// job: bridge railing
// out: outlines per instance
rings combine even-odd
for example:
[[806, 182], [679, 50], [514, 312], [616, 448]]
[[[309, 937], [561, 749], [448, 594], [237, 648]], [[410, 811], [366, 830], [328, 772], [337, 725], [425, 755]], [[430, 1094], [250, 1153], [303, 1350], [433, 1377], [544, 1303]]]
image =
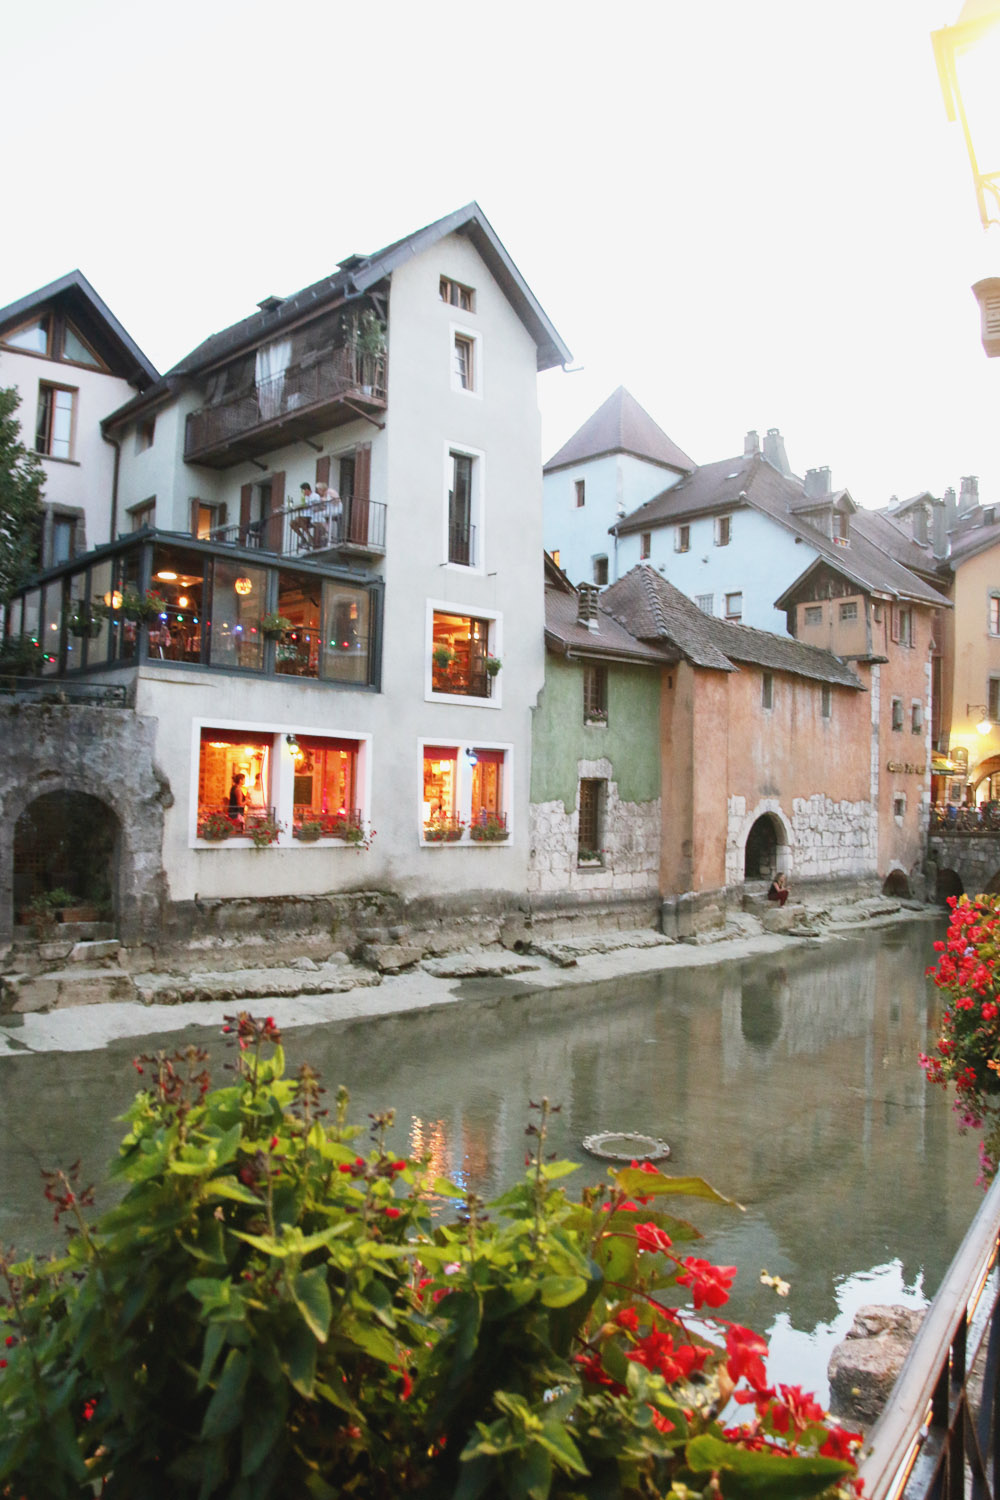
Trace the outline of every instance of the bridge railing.
[[989, 804], [979, 808], [968, 808], [962, 807], [949, 811], [931, 808], [928, 830], [930, 834], [979, 834], [1000, 832], [1000, 804]]
[[998, 1500], [1000, 1496], [1000, 1459], [996, 1439], [1000, 1410], [1000, 1277], [997, 1260], [1000, 1237], [1000, 1175], [990, 1189], [923, 1320], [883, 1412], [869, 1434], [860, 1470], [866, 1500]]

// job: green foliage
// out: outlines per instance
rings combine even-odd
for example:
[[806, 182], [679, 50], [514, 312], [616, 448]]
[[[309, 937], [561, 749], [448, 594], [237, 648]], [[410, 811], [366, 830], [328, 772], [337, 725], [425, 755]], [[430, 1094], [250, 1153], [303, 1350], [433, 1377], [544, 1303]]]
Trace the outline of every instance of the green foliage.
[[[46, 1195], [73, 1230], [64, 1255], [44, 1265], [0, 1255], [5, 1368], [0, 1369], [0, 1496], [274, 1500], [351, 1496], [363, 1500], [656, 1500], [702, 1495], [833, 1495], [852, 1472], [852, 1436], [828, 1426], [818, 1406], [795, 1388], [767, 1389], [760, 1337], [696, 1310], [721, 1305], [732, 1271], [677, 1252], [698, 1233], [670, 1211], [682, 1195], [721, 1200], [701, 1179], [672, 1179], [652, 1169], [626, 1169], [573, 1200], [559, 1184], [573, 1168], [545, 1155], [547, 1100], [536, 1109], [525, 1177], [489, 1208], [469, 1193], [451, 1222], [433, 1222], [430, 1196], [464, 1199], [455, 1185], [435, 1177], [427, 1160], [398, 1159], [386, 1144], [392, 1113], [371, 1116], [370, 1145], [361, 1153], [342, 1089], [330, 1120], [316, 1074], [306, 1063], [289, 1079], [274, 1021], [241, 1014], [226, 1022], [236, 1061], [231, 1082], [213, 1090], [199, 1048], [137, 1059], [143, 1085], [126, 1117], [128, 1129], [109, 1175], [124, 1191], [119, 1204], [91, 1224], [74, 1171], [45, 1173]], [[755, 1417], [739, 1428], [722, 1427], [719, 1415], [737, 1382], [745, 1382]], [[679, 1312], [690, 1287], [695, 1315]]]
[[17, 411], [21, 400], [15, 387], [0, 388], [0, 606], [5, 605], [35, 569], [38, 537], [39, 509], [45, 475], [41, 460], [22, 443]]

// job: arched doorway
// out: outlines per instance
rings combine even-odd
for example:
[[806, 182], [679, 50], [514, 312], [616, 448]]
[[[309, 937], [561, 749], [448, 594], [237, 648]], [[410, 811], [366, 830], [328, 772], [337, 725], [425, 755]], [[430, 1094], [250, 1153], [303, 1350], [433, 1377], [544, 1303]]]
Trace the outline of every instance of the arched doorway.
[[36, 898], [63, 892], [71, 899], [64, 904], [95, 908], [95, 920], [114, 920], [119, 834], [117, 815], [101, 800], [89, 794], [59, 790], [39, 796], [18, 818], [14, 833], [14, 909], [28, 908]]
[[908, 899], [911, 893], [909, 881], [905, 873], [900, 868], [891, 871], [884, 882], [882, 890], [884, 896], [904, 899]]
[[935, 896], [937, 902], [942, 905], [946, 904], [949, 897], [960, 897], [964, 892], [963, 884], [957, 872], [952, 869], [938, 869], [936, 881]]
[[744, 856], [744, 878], [749, 880], [756, 879], [771, 879], [778, 869], [777, 854], [780, 830], [774, 818], [768, 814], [763, 814], [753, 823], [746, 840]]

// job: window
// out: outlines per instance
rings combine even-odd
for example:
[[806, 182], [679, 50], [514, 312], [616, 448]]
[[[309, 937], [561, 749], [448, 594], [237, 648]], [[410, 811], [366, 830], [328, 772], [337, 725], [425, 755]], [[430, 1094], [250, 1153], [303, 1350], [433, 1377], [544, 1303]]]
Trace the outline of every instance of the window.
[[763, 709], [770, 710], [773, 708], [773, 674], [769, 672], [763, 672], [762, 677], [761, 704]]
[[475, 293], [473, 289], [456, 282], [442, 275], [439, 282], [439, 294], [442, 301], [465, 311], [475, 312]]
[[191, 497], [192, 535], [201, 540], [208, 540], [226, 524], [226, 505], [205, 504], [196, 497]]
[[909, 608], [892, 606], [891, 637], [893, 641], [907, 647], [913, 647], [913, 637], [912, 612]]
[[302, 826], [319, 824], [319, 835], [313, 826], [306, 834], [307, 839], [314, 836], [348, 838], [350, 828], [361, 829], [362, 814], [358, 799], [360, 742], [352, 739], [337, 739], [300, 734], [295, 736], [297, 750], [292, 751], [294, 759], [292, 828], [294, 837], [302, 838]]
[[858, 616], [857, 601], [842, 602], [839, 606], [839, 618], [841, 622], [845, 622], [856, 621]]
[[478, 562], [476, 528], [474, 520], [479, 508], [479, 480], [480, 460], [467, 453], [449, 451], [448, 458], [449, 475], [448, 486], [448, 536], [447, 553], [448, 563], [475, 568]]
[[432, 846], [464, 842], [474, 844], [505, 842], [509, 835], [510, 747], [467, 744], [425, 744], [422, 748], [423, 763], [421, 820], [423, 844]]
[[913, 700], [911, 707], [911, 732], [914, 734], [921, 734], [924, 727], [923, 706], [919, 700]]
[[44, 355], [49, 354], [50, 320], [49, 315], [44, 315], [2, 336], [2, 343], [9, 347]]
[[500, 666], [497, 644], [494, 639], [498, 632], [497, 619], [465, 616], [434, 608], [432, 612], [431, 668], [430, 690], [432, 694], [497, 700], [496, 681]]
[[804, 624], [807, 626], [821, 625], [823, 618], [823, 609], [821, 605], [806, 605], [804, 611]]
[[608, 559], [606, 555], [598, 555], [593, 560], [593, 580], [596, 585], [603, 587], [608, 584]]
[[577, 508], [583, 508], [585, 504], [585, 480], [575, 480], [575, 500]]
[[607, 667], [602, 664], [586, 664], [584, 668], [583, 683], [583, 719], [585, 724], [594, 725], [608, 724], [607, 679]]
[[75, 517], [53, 512], [52, 522], [50, 567], [72, 560], [76, 553], [75, 540], [77, 523]]
[[53, 458], [71, 459], [72, 455], [74, 428], [75, 399], [77, 393], [74, 389], [41, 383], [39, 387], [39, 396], [36, 426], [35, 452]]
[[994, 636], [1000, 636], [1000, 594], [991, 594], [988, 601], [989, 609], [989, 633]]
[[211, 841], [250, 834], [255, 819], [272, 816], [285, 826], [280, 839], [338, 838], [354, 844], [350, 830], [363, 828], [363, 788], [367, 749], [367, 739], [342, 738], [299, 732], [267, 731], [212, 724], [199, 729], [197, 837]]
[[155, 497], [129, 508], [127, 512], [129, 520], [129, 530], [133, 532], [139, 531], [144, 527], [153, 527], [155, 520]]
[[155, 430], [155, 416], [146, 420], [141, 420], [136, 423], [135, 444], [135, 452], [140, 453], [152, 447], [154, 442]]
[[553, 549], [551, 556], [556, 567], [560, 567], [560, 549]]
[[0, 336], [0, 343], [9, 347], [56, 360], [61, 360], [102, 370], [108, 368], [76, 328], [60, 314], [47, 312]]
[[714, 614], [714, 594], [702, 594], [696, 595], [695, 600], [697, 607], [704, 613], [710, 615]]
[[836, 544], [846, 546], [849, 542], [849, 514], [845, 511], [835, 511], [833, 517], [833, 539]]
[[[205, 727], [200, 730], [197, 825], [197, 837], [208, 838], [212, 820], [225, 819], [230, 825], [228, 834], [238, 836], [244, 834], [249, 820], [272, 813], [272, 768], [275, 735], [222, 727]], [[227, 833], [223, 822], [223, 837]]]
[[467, 335], [456, 333], [454, 337], [453, 354], [453, 384], [455, 388], [466, 391], [474, 391], [476, 387], [475, 352], [475, 340]]
[[577, 857], [579, 863], [594, 863], [602, 861], [602, 844], [605, 782], [599, 779], [581, 779], [579, 785], [579, 808]]
[[742, 620], [742, 611], [743, 597], [741, 592], [735, 592], [725, 594], [725, 619], [735, 624]]
[[651, 554], [651, 532], [642, 532], [640, 535], [640, 560], [648, 560]]
[[821, 717], [829, 720], [832, 716], [832, 690], [829, 684], [823, 684], [821, 688]]
[[674, 550], [677, 552], [687, 552], [690, 548], [690, 524], [684, 524], [675, 527]]
[[988, 712], [987, 716], [993, 723], [1000, 722], [1000, 678], [991, 676], [988, 680], [987, 703]]
[[720, 546], [724, 546], [729, 545], [731, 538], [731, 516], [724, 516], [716, 518], [715, 525], [715, 545]]
[[893, 801], [893, 809], [894, 817], [897, 823], [902, 823], [906, 810], [906, 798], [905, 794], [895, 794]]
[[891, 705], [891, 727], [893, 731], [902, 731], [903, 727], [903, 706], [902, 699], [893, 697]]

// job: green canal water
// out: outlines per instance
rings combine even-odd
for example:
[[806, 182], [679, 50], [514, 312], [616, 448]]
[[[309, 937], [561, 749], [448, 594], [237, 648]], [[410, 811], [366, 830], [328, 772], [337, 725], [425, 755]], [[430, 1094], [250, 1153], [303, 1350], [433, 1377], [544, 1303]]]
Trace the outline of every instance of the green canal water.
[[[945, 1093], [926, 1086], [916, 1056], [931, 1043], [940, 1000], [923, 975], [942, 923], [918, 921], [774, 957], [538, 993], [526, 981], [518, 993], [498, 999], [485, 984], [471, 982], [459, 1005], [398, 1016], [296, 1029], [284, 1038], [291, 1068], [306, 1058], [319, 1067], [331, 1094], [341, 1081], [351, 1090], [353, 1119], [390, 1106], [396, 1109], [395, 1145], [399, 1151], [429, 1151], [440, 1171], [489, 1198], [522, 1172], [529, 1101], [546, 1095], [562, 1109], [553, 1122], [550, 1149], [581, 1164], [575, 1185], [599, 1180], [604, 1168], [583, 1151], [582, 1138], [598, 1131], [639, 1131], [668, 1140], [674, 1153], [667, 1170], [703, 1176], [744, 1210], [691, 1203], [690, 1216], [708, 1235], [700, 1254], [740, 1268], [728, 1312], [771, 1336], [771, 1379], [802, 1383], [825, 1399], [828, 1356], [866, 1301], [922, 1305], [932, 1297], [980, 1202], [975, 1138], [960, 1136]], [[113, 1044], [101, 1052], [0, 1056], [0, 1241], [35, 1251], [54, 1247], [59, 1240], [40, 1190], [38, 1169], [82, 1158], [87, 1180], [97, 1180], [122, 1131], [114, 1121], [136, 1089], [131, 1057], [159, 1045], [157, 1038]], [[194, 1029], [161, 1039], [171, 1051], [187, 1039], [209, 1045], [219, 1080], [226, 1053], [220, 1037]], [[792, 1291], [783, 1301], [758, 1281], [762, 1268], [788, 1281]]]

